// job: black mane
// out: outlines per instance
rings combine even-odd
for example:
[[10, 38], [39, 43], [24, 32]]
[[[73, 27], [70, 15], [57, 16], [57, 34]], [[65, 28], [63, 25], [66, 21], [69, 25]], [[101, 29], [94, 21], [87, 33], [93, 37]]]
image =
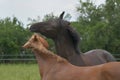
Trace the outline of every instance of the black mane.
[[[59, 21], [59, 27], [60, 25], [62, 29], [63, 27], [62, 31], [64, 28], [66, 32], [67, 30], [67, 32], [70, 37], [73, 44], [75, 50], [77, 54], [78, 54], [82, 53], [80, 51], [79, 45], [80, 39], [80, 37], [77, 31], [71, 26], [70, 25], [71, 23], [67, 21], [60, 18]], [[64, 12], [63, 11], [63, 13], [64, 13]], [[63, 17], [63, 14], [62, 15]], [[61, 16], [60, 15], [60, 17], [61, 17]]]
[[79, 45], [80, 39], [78, 32], [70, 26], [68, 26], [67, 29], [67, 31], [69, 35], [70, 36], [73, 43], [73, 45], [77, 54], [78, 54], [82, 53], [80, 51]]

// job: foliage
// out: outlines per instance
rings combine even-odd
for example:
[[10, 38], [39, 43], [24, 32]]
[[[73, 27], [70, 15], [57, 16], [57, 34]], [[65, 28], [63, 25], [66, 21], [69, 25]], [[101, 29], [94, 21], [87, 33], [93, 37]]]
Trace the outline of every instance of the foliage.
[[33, 19], [29, 17], [28, 20], [30, 23], [26, 25], [29, 26], [33, 24], [41, 21], [40, 15], [39, 17], [38, 15], [36, 19]]
[[54, 15], [52, 11], [51, 13], [45, 15], [42, 21], [46, 21], [50, 19], [54, 19], [58, 17]]
[[116, 0], [106, 0], [106, 3], [104, 4], [98, 5], [98, 6], [93, 3], [92, 1], [88, 0], [85, 1], [87, 2], [83, 2], [82, 0], [80, 0], [80, 6], [77, 6], [77, 10], [79, 13], [80, 14], [78, 19], [78, 23], [73, 23], [74, 26], [77, 25], [78, 30], [80, 33], [82, 38], [81, 47], [82, 51], [86, 51], [97, 48], [101, 48], [109, 51], [113, 53], [120, 53], [120, 25], [119, 27], [120, 23], [120, 1]]
[[[46, 21], [50, 19], [54, 19], [59, 17], [60, 16], [55, 16], [53, 12], [49, 14], [47, 14], [45, 15], [42, 21]], [[68, 13], [67, 13], [64, 18], [66, 20], [70, 20], [72, 16]]]
[[24, 43], [29, 35], [30, 35], [32, 34], [28, 31], [29, 30], [24, 28], [22, 23], [19, 21], [18, 20], [16, 17], [10, 18], [8, 17], [4, 19], [0, 19], [0, 55], [19, 55], [22, 51], [22, 47], [21, 47]]

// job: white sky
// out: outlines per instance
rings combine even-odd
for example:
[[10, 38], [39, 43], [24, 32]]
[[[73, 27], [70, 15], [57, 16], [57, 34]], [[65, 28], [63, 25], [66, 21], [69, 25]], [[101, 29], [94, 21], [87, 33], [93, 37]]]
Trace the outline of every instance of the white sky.
[[[35, 17], [40, 16], [40, 17], [42, 20], [43, 16], [52, 12], [56, 15], [59, 15], [62, 11], [66, 11], [64, 12], [71, 14], [72, 17], [71, 20], [76, 20], [77, 16], [76, 7], [78, 3], [79, 5], [79, 0], [0, 0], [0, 18], [10, 17], [14, 16], [18, 18], [18, 21], [19, 19], [22, 23], [23, 21], [23, 24], [27, 24], [28, 20], [28, 17], [33, 18], [37, 18]], [[104, 3], [105, 0], [92, 0], [96, 2], [95, 3], [99, 5], [99, 4]]]

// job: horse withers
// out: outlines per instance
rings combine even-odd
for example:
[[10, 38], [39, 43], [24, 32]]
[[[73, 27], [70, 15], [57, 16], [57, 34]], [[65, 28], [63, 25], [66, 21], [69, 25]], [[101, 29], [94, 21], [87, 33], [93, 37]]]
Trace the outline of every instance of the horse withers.
[[120, 69], [119, 71], [120, 66], [120, 62], [112, 62], [99, 65], [95, 66], [85, 67], [80, 67], [73, 65], [70, 63], [65, 59], [59, 56], [48, 50], [46, 46], [45, 47], [46, 42], [43, 38], [41, 42], [41, 40], [42, 36], [41, 38], [38, 34], [34, 34], [23, 46], [23, 48], [31, 48], [33, 51], [35, 55], [39, 66], [40, 72], [40, 73], [42, 80], [120, 80]]
[[34, 23], [36, 24], [31, 25], [30, 30], [30, 31], [35, 32], [41, 33], [42, 34], [48, 38], [50, 38], [55, 42], [55, 46], [57, 54], [60, 56], [65, 58], [71, 63], [78, 66], [89, 66], [101, 64], [105, 63], [110, 62], [116, 61], [114, 57], [107, 51], [106, 50], [98, 49], [91, 50], [87, 52], [83, 53], [82, 54], [80, 48], [79, 50], [79, 45], [80, 39], [78, 34], [74, 28], [73, 30], [73, 28], [70, 24], [70, 22], [63, 20], [63, 18], [64, 12], [58, 17], [60, 18], [53, 19], [47, 20], [49, 21]]

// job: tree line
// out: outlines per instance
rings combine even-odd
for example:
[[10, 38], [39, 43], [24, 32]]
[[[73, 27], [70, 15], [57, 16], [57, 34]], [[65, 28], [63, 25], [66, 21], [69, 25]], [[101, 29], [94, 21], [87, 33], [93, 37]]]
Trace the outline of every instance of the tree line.
[[92, 49], [99, 48], [104, 49], [114, 54], [119, 54], [120, 52], [120, 1], [116, 0], [106, 0], [105, 4], [97, 5], [96, 5], [90, 0], [86, 0], [86, 2], [85, 2], [81, 0], [80, 1], [79, 0], [80, 4], [80, 5], [77, 6], [77, 10], [79, 14], [78, 21], [73, 23], [74, 26], [78, 28], [77, 29], [79, 32], [82, 40], [81, 41], [80, 48], [81, 46], [82, 51], [84, 51], [84, 52]]

